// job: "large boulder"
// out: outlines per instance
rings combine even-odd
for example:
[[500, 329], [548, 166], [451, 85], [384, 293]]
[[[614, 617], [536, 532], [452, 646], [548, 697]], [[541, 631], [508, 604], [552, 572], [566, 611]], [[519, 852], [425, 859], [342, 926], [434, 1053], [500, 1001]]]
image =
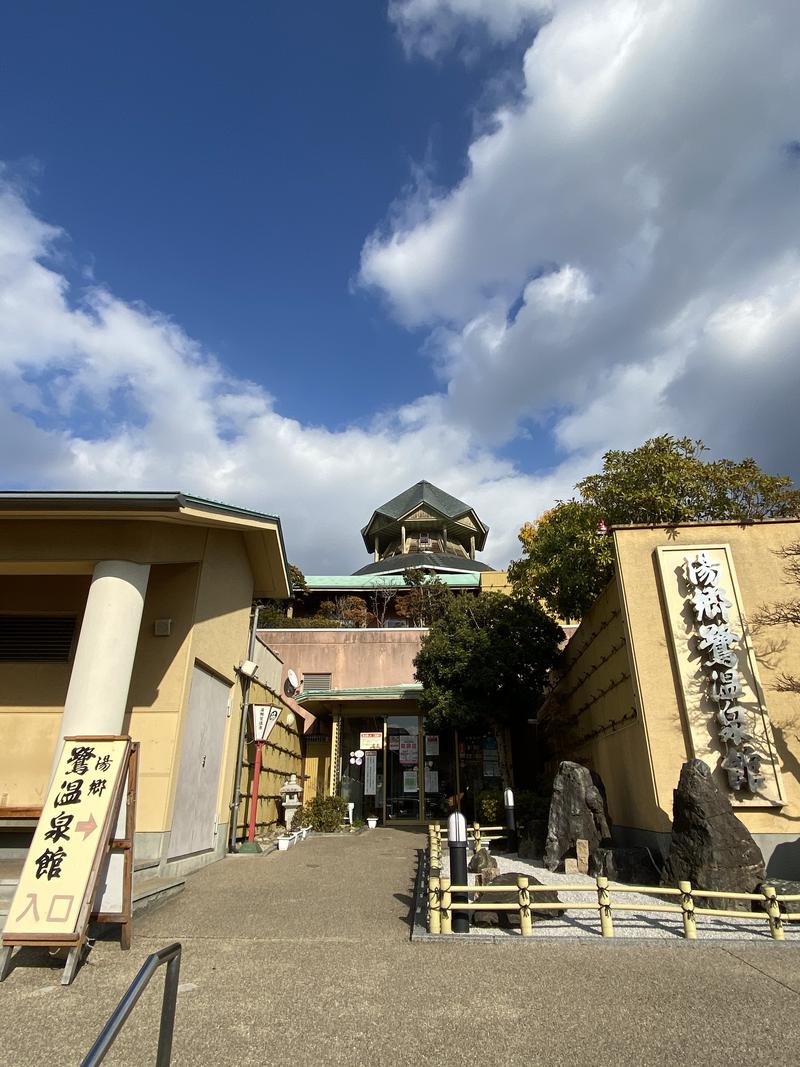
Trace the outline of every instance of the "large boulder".
[[468, 866], [469, 872], [475, 875], [477, 884], [486, 885], [490, 884], [496, 875], [498, 867], [497, 860], [492, 856], [487, 848], [483, 847], [473, 854]]
[[602, 794], [595, 784], [588, 769], [577, 763], [565, 761], [560, 764], [553, 786], [544, 856], [545, 866], [553, 872], [562, 866], [565, 855], [575, 855], [575, 842], [584, 838], [589, 844], [590, 870], [599, 870], [598, 851], [602, 843], [610, 838], [609, 822]]
[[[509, 886], [509, 893], [495, 893], [477, 896], [484, 903], [518, 903], [517, 874], [525, 874], [530, 886], [539, 886], [544, 884], [528, 872], [510, 872], [496, 876], [491, 883], [494, 886]], [[519, 911], [500, 910], [496, 912], [488, 910], [473, 912], [473, 926], [488, 926], [496, 924], [503, 928], [519, 924]], [[552, 889], [541, 893], [531, 893], [531, 918], [533, 922], [542, 921], [563, 916], [563, 909], [537, 910], [536, 903], [561, 903], [556, 890]]]
[[[761, 852], [746, 827], [734, 814], [727, 796], [719, 791], [713, 780], [711, 770], [705, 762], [694, 758], [682, 766], [678, 788], [674, 791], [673, 824], [670, 848], [660, 884], [675, 887], [680, 880], [689, 880], [697, 889], [753, 893], [765, 879], [765, 866]], [[749, 909], [749, 903], [723, 898], [712, 902], [715, 907]]]

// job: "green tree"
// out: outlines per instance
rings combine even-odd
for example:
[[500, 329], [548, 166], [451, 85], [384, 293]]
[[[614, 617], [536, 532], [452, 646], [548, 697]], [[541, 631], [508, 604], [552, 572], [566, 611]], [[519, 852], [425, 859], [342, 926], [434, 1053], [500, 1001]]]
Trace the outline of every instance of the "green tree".
[[395, 601], [395, 608], [397, 615], [408, 620], [408, 625], [421, 627], [429, 626], [445, 612], [451, 596], [450, 588], [435, 575], [430, 575], [421, 568], [410, 568], [403, 572], [405, 580], [410, 588], [408, 593], [400, 594]]
[[579, 619], [612, 577], [614, 564], [612, 540], [602, 535], [602, 527], [635, 523], [669, 527], [690, 521], [753, 520], [800, 515], [800, 491], [788, 477], [765, 474], [754, 460], [705, 460], [706, 446], [700, 441], [666, 435], [650, 439], [632, 451], [609, 451], [604, 457], [603, 470], [580, 481], [576, 486], [578, 497], [560, 502], [534, 522], [525, 524], [519, 534], [525, 555], [509, 567], [509, 577], [516, 594], [540, 601], [563, 620]]
[[507, 736], [507, 727], [530, 716], [542, 697], [550, 670], [555, 664], [563, 632], [537, 603], [497, 593], [489, 593], [478, 596], [451, 597], [443, 613], [431, 626], [414, 661], [416, 678], [423, 686], [420, 708], [429, 718], [433, 727], [447, 726], [482, 730], [496, 734], [505, 781], [510, 781]]

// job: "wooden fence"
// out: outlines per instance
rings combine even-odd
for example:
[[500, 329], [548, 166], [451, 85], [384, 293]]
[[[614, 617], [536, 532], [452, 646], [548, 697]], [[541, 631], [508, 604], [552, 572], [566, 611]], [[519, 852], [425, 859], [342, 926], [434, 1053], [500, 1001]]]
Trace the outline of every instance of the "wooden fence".
[[[778, 895], [773, 887], [765, 884], [757, 894], [707, 890], [695, 887], [688, 881], [680, 881], [677, 887], [610, 886], [607, 876], [595, 877], [596, 903], [536, 900], [537, 895], [585, 893], [591, 890], [588, 884], [531, 885], [528, 876], [518, 875], [515, 901], [491, 901], [492, 894], [513, 894], [513, 887], [503, 886], [454, 885], [441, 875], [442, 828], [434, 824], [429, 827], [428, 871], [428, 931], [433, 934], [451, 934], [453, 911], [477, 912], [481, 911], [518, 913], [522, 937], [533, 936], [532, 911], [584, 911], [597, 913], [602, 937], [615, 937], [613, 915], [618, 912], [636, 912], [642, 914], [674, 914], [682, 916], [684, 937], [692, 941], [697, 938], [697, 915], [753, 921], [761, 917], [758, 910], [747, 911], [698, 906], [697, 899], [716, 899], [737, 900], [760, 903], [773, 940], [784, 940], [784, 922], [800, 921], [800, 912], [789, 912], [785, 906], [790, 903], [800, 901], [800, 894]], [[483, 827], [473, 824], [471, 837], [474, 848], [491, 838], [490, 831], [503, 831], [501, 827]], [[629, 894], [676, 899], [675, 903], [626, 903], [623, 898]], [[469, 901], [468, 895], [480, 896], [481, 900]], [[453, 900], [454, 894], [462, 895], [460, 901]]]

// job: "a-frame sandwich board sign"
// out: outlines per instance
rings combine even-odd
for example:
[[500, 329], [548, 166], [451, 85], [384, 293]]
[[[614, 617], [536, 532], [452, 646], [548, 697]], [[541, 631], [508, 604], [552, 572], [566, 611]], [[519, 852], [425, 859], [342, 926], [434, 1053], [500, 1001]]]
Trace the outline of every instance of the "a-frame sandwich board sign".
[[[122, 924], [122, 948], [129, 948], [131, 933], [131, 890], [138, 748], [128, 736], [84, 736], [66, 738], [21, 874], [2, 935], [0, 959], [0, 982], [10, 973], [12, 954], [17, 946], [55, 947], [69, 949], [61, 984], [71, 984], [84, 947], [90, 919]], [[118, 910], [94, 912], [99, 879], [112, 851], [122, 852], [122, 884]], [[123, 799], [125, 799], [125, 837], [118, 840], [115, 835]]]

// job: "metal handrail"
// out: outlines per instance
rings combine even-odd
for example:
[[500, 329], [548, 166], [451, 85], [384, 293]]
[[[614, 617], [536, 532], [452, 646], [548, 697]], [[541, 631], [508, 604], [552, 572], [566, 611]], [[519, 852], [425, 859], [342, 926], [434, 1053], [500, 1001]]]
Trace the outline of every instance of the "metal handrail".
[[149, 955], [83, 1061], [80, 1067], [94, 1067], [102, 1062], [156, 970], [163, 964], [167, 963], [156, 1060], [156, 1067], [169, 1067], [170, 1061], [176, 1008], [182, 945], [174, 943]]

